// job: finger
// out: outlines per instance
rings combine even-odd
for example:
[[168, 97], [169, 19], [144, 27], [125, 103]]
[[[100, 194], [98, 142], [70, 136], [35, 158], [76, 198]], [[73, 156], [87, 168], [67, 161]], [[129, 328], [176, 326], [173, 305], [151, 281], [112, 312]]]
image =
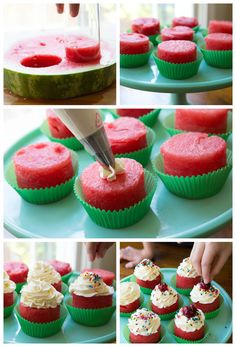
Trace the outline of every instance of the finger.
[[127, 268], [134, 268], [137, 264], [134, 262], [129, 262], [124, 266]]
[[56, 4], [57, 10], [58, 13], [61, 14], [64, 12], [64, 4], [62, 3], [60, 4]]
[[190, 258], [194, 267], [200, 277], [202, 274], [202, 269], [201, 264], [202, 258], [204, 251], [205, 247], [205, 243], [203, 242], [195, 242], [192, 250], [190, 256]]
[[129, 260], [131, 259], [129, 259], [132, 253], [133, 249], [133, 248], [129, 246], [120, 250], [120, 259]]
[[220, 272], [224, 265], [226, 261], [225, 256], [223, 255], [221, 255], [217, 257], [214, 264], [213, 265], [212, 270], [210, 276], [210, 281], [212, 281], [216, 275]]
[[206, 247], [203, 255], [201, 264], [202, 270], [202, 275], [204, 283], [209, 283], [211, 280], [211, 274], [212, 266], [214, 262], [215, 258], [215, 253], [211, 248], [207, 247]]
[[108, 246], [106, 243], [102, 242], [102, 244], [101, 242], [97, 248], [96, 253], [96, 257], [99, 258], [103, 258], [107, 250]]
[[79, 12], [80, 4], [71, 4], [69, 5], [70, 9], [70, 14], [72, 17], [76, 17], [77, 16]]
[[95, 260], [96, 254], [97, 243], [95, 242], [87, 242], [86, 244], [86, 248], [88, 257], [91, 262]]

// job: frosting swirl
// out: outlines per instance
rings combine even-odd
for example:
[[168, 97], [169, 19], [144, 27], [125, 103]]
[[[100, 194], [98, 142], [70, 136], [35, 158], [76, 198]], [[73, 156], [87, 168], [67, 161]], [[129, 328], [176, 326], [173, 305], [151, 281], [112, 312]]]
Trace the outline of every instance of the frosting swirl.
[[163, 291], [161, 291], [158, 285], [153, 289], [153, 290], [151, 294], [151, 300], [154, 305], [160, 308], [163, 308], [168, 307], [174, 304], [175, 304], [178, 299], [178, 295], [176, 291], [171, 287], [167, 285], [166, 284], [167, 290]]
[[12, 281], [10, 279], [8, 274], [4, 271], [4, 294], [10, 293], [14, 292], [14, 291], [16, 288], [16, 284]]
[[158, 266], [154, 264], [151, 260], [147, 259], [143, 259], [135, 268], [134, 270], [134, 274], [138, 279], [146, 281], [151, 281], [157, 278], [160, 274], [160, 270]]
[[27, 279], [27, 282], [30, 282], [34, 280], [39, 280], [47, 282], [50, 284], [54, 284], [59, 282], [61, 281], [61, 277], [59, 273], [55, 271], [55, 270], [51, 265], [46, 263], [42, 261], [39, 261], [34, 264], [34, 266], [29, 271]]
[[116, 175], [123, 174], [125, 170], [125, 163], [123, 158], [116, 158], [115, 161], [115, 168], [113, 168], [110, 166], [109, 165], [109, 170], [101, 166], [99, 168], [100, 177], [103, 179], [107, 179], [107, 181], [111, 181], [116, 180]]
[[191, 301], [195, 303], [198, 302], [202, 304], [209, 304], [213, 302], [218, 298], [220, 294], [220, 290], [215, 287], [211, 285], [209, 289], [202, 289], [200, 284], [199, 282], [196, 286], [195, 284], [190, 294]]
[[140, 288], [138, 284], [134, 282], [124, 282], [120, 284], [120, 305], [123, 306], [127, 305], [135, 301], [140, 298]]
[[141, 308], [143, 309], [139, 309], [134, 313], [132, 314], [128, 321], [128, 327], [131, 333], [135, 335], [139, 335], [148, 336], [157, 332], [160, 327], [160, 319], [158, 315], [151, 311], [146, 308]]
[[182, 261], [177, 269], [177, 274], [180, 276], [184, 277], [193, 278], [198, 277], [198, 274], [193, 266], [193, 265], [189, 257], [184, 259]]
[[55, 289], [52, 285], [47, 282], [39, 280], [32, 280], [27, 284], [22, 287], [21, 292], [21, 297], [20, 302], [26, 306], [33, 308], [54, 308], [61, 304], [61, 303], [63, 299], [63, 295]]
[[71, 294], [75, 294], [81, 296], [87, 297], [100, 296], [111, 295], [115, 292], [114, 291], [113, 287], [111, 287], [105, 284], [100, 276], [91, 272], [85, 272], [80, 274], [76, 280], [69, 286], [69, 291]]
[[185, 308], [181, 308], [177, 314], [176, 315], [174, 321], [176, 326], [182, 330], [186, 332], [193, 332], [200, 329], [204, 326], [205, 321], [205, 317], [203, 312], [199, 309], [197, 309], [195, 314], [194, 316], [189, 318], [184, 315], [183, 310]]

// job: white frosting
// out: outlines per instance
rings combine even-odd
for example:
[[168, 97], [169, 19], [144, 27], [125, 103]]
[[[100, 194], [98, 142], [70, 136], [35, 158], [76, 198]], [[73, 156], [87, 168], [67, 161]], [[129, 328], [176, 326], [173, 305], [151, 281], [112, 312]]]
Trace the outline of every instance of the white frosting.
[[157, 332], [160, 327], [160, 319], [158, 315], [151, 311], [145, 308], [141, 308], [143, 309], [139, 309], [134, 313], [132, 314], [128, 321], [128, 327], [131, 333], [135, 335], [139, 335], [148, 336]]
[[20, 302], [24, 304], [26, 306], [34, 308], [54, 308], [61, 304], [61, 303], [63, 299], [63, 295], [55, 289], [52, 285], [47, 282], [38, 280], [32, 280], [32, 281], [22, 287], [21, 292], [21, 297]]
[[4, 270], [4, 294], [10, 293], [14, 292], [14, 291], [16, 288], [16, 284], [12, 281], [10, 279], [7, 273]]
[[81, 296], [87, 297], [100, 296], [113, 295], [114, 291], [113, 287], [111, 287], [105, 284], [102, 279], [97, 275], [91, 272], [85, 272], [80, 274], [76, 280], [69, 286], [69, 291], [71, 294], [75, 294]]
[[211, 286], [211, 288], [209, 290], [201, 289], [200, 284], [199, 282], [198, 284], [194, 286], [190, 294], [191, 301], [195, 303], [198, 302], [202, 304], [209, 304], [215, 301], [218, 296], [219, 298], [220, 293], [219, 289], [215, 288], [217, 287]]
[[29, 271], [27, 279], [27, 282], [29, 282], [33, 280], [39, 280], [47, 282], [50, 284], [55, 284], [61, 281], [61, 277], [59, 273], [49, 264], [46, 263], [42, 261], [39, 261], [34, 264], [34, 266]]
[[151, 260], [147, 259], [143, 259], [135, 268], [134, 270], [134, 274], [138, 279], [146, 281], [151, 281], [156, 279], [160, 274], [160, 270], [158, 266], [154, 264]]
[[151, 300], [153, 304], [159, 308], [163, 308], [168, 307], [174, 304], [175, 304], [178, 299], [178, 295], [176, 291], [171, 287], [168, 286], [168, 288], [166, 291], [162, 292], [157, 285], [154, 289], [151, 294]]
[[177, 269], [177, 273], [178, 275], [183, 277], [194, 278], [198, 276], [198, 274], [193, 266], [192, 262], [191, 262], [190, 258], [185, 258], [180, 264], [178, 268]]
[[197, 330], [198, 330], [204, 326], [205, 318], [204, 314], [199, 308], [197, 311], [196, 315], [193, 317], [189, 318], [183, 315], [182, 309], [182, 307], [176, 315], [174, 320], [177, 327], [186, 332], [193, 332]]
[[115, 161], [115, 169], [110, 166], [109, 165], [109, 170], [108, 170], [101, 166], [99, 168], [100, 177], [103, 179], [108, 179], [106, 180], [111, 181], [116, 180], [116, 175], [123, 174], [125, 170], [125, 164], [124, 159], [120, 158], [116, 158]]
[[120, 284], [120, 305], [123, 306], [127, 305], [135, 301], [140, 298], [140, 288], [138, 284], [134, 282], [125, 282]]

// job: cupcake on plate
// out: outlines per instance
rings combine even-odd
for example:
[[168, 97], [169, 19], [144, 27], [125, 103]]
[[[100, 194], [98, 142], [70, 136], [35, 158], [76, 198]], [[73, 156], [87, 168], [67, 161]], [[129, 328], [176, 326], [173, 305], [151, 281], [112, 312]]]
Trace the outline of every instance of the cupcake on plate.
[[210, 313], [217, 310], [220, 306], [220, 290], [214, 286], [210, 283], [205, 284], [202, 280], [201, 282], [195, 285], [194, 286], [190, 294], [190, 298], [194, 306], [198, 309], [202, 310], [205, 314]]
[[150, 311], [146, 308], [142, 308], [137, 310], [136, 312], [132, 314], [128, 321], [128, 328], [130, 333], [129, 335], [129, 339], [131, 343], [156, 343], [160, 341], [161, 337], [161, 322], [159, 317], [155, 312]]
[[133, 312], [140, 307], [141, 303], [141, 294], [140, 287], [137, 283], [133, 282], [124, 282], [120, 284], [120, 312], [123, 313], [129, 313]]
[[4, 290], [3, 288], [4, 296], [4, 309], [8, 307], [13, 305], [15, 300], [14, 299], [14, 292], [16, 288], [16, 284], [11, 280], [10, 279], [7, 273], [4, 270]]
[[165, 282], [162, 282], [157, 285], [156, 285], [151, 294], [151, 303], [152, 311], [156, 313], [164, 318], [168, 319], [172, 318], [172, 317], [179, 307], [179, 296], [177, 292], [172, 287], [168, 286]]
[[27, 282], [30, 283], [31, 281], [40, 280], [48, 283], [52, 285], [57, 291], [61, 292], [62, 290], [62, 282], [60, 274], [49, 264], [46, 263], [42, 261], [37, 261], [32, 268], [30, 268], [27, 279]]
[[104, 270], [106, 269], [90, 268], [86, 268], [81, 271], [82, 273], [87, 272], [92, 272], [96, 274], [97, 275], [102, 278], [102, 279], [108, 286], [112, 286], [115, 279], [115, 275], [112, 271]]
[[135, 267], [134, 271], [134, 275], [136, 279], [136, 282], [140, 285], [142, 290], [146, 288], [150, 290], [150, 291], [155, 288], [155, 286], [161, 282], [161, 275], [160, 268], [150, 260], [148, 259], [144, 259]]
[[221, 33], [215, 32], [217, 33], [211, 33], [209, 34], [204, 38], [205, 42], [205, 47], [201, 49], [202, 52], [205, 60], [208, 65], [219, 68], [232, 68], [232, 56], [233, 42], [233, 38], [232, 34], [226, 33]]
[[204, 337], [205, 333], [205, 317], [202, 311], [198, 309], [193, 305], [189, 305], [189, 306], [182, 307], [176, 315], [174, 321], [174, 335], [179, 338], [184, 340], [191, 341], [195, 341], [200, 340]]
[[201, 276], [199, 276], [192, 263], [190, 258], [189, 257], [184, 259], [183, 260], [180, 264], [177, 269], [176, 276], [176, 288], [180, 290], [180, 291], [183, 290], [183, 292], [188, 294], [194, 286], [196, 284], [200, 282], [201, 280]]
[[6, 262], [4, 265], [4, 269], [5, 271], [8, 275], [11, 281], [13, 281], [16, 285], [16, 292], [19, 293], [23, 285], [26, 283], [29, 269], [28, 270], [28, 266], [22, 262]]

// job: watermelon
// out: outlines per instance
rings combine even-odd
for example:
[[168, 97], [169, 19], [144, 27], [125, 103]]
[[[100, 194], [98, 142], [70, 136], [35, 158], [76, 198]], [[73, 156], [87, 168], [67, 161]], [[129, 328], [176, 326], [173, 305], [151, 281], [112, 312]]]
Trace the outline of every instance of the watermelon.
[[117, 119], [111, 123], [104, 123], [104, 127], [112, 150], [113, 154], [118, 154], [127, 153], [139, 150], [147, 146], [146, 133], [147, 135], [147, 129], [143, 123], [137, 119], [130, 117], [122, 117]]
[[82, 38], [68, 41], [67, 39], [66, 46], [66, 56], [68, 60], [77, 63], [81, 63], [91, 61], [95, 61], [95, 59], [98, 63], [101, 57], [100, 48], [100, 44], [96, 41], [92, 39], [89, 39], [85, 37], [80, 37]]
[[207, 35], [205, 38], [206, 46], [206, 50], [232, 50], [233, 40], [233, 38], [231, 34], [223, 33], [214, 33]]
[[96, 274], [97, 275], [102, 278], [102, 279], [107, 285], [112, 286], [113, 282], [115, 278], [115, 274], [112, 272], [107, 270], [95, 268], [87, 268], [82, 270], [82, 274], [84, 272], [92, 272]]
[[201, 280], [201, 276], [191, 277], [184, 277], [177, 274], [176, 277], [176, 287], [179, 288], [185, 289], [189, 289], [193, 288], [194, 285], [198, 284]]
[[72, 269], [69, 263], [68, 263], [61, 261], [55, 260], [51, 260], [50, 259], [49, 264], [52, 265], [55, 270], [62, 276], [63, 276], [71, 272], [72, 270]]
[[27, 265], [21, 262], [6, 262], [4, 265], [4, 269], [7, 273], [10, 279], [11, 280], [16, 283], [22, 283], [26, 282], [29, 270]]
[[148, 281], [150, 280], [142, 280], [138, 278], [136, 278], [136, 280], [137, 284], [138, 284], [142, 287], [152, 289], [154, 289], [156, 285], [160, 283], [161, 281], [161, 275], [159, 275], [155, 278], [157, 279], [152, 280]]
[[61, 139], [66, 138], [70, 138], [75, 136], [72, 133], [65, 125], [60, 119], [60, 118], [56, 116], [55, 112], [51, 109], [48, 109], [46, 112], [49, 129], [52, 136], [52, 137]]
[[[4, 55], [4, 85], [13, 93], [20, 96], [30, 98], [59, 99], [64, 99], [93, 93], [102, 90], [112, 84], [115, 79], [116, 70], [115, 65], [115, 53], [113, 48], [108, 44], [102, 41], [100, 49], [101, 58], [99, 59], [97, 54], [95, 60], [95, 52], [87, 49], [83, 51], [83, 57], [84, 61], [76, 62], [69, 60], [66, 56], [66, 51], [65, 47], [67, 42], [73, 41], [81, 39], [81, 36], [75, 35], [66, 37], [62, 34], [57, 35], [49, 34], [23, 40], [15, 43]], [[92, 56], [94, 60], [88, 61]], [[86, 52], [91, 55], [86, 56]]]
[[225, 33], [232, 34], [233, 29], [233, 25], [232, 21], [216, 20], [211, 20], [209, 23], [208, 29], [208, 33]]
[[149, 36], [155, 35], [159, 34], [160, 30], [160, 22], [158, 19], [154, 18], [140, 18], [136, 19], [131, 22], [131, 26], [132, 32], [137, 33], [138, 33]]
[[159, 59], [172, 63], [176, 63], [178, 64], [191, 62], [196, 60], [197, 56], [197, 47], [195, 43], [189, 41], [183, 40], [172, 40], [168, 41], [165, 41], [159, 44], [157, 50], [157, 55]]
[[155, 109], [116, 109], [116, 113], [121, 117], [131, 117], [138, 118], [143, 116], [153, 111]]
[[71, 153], [66, 147], [58, 143], [48, 143], [38, 143], [24, 147], [16, 152], [13, 158], [15, 172], [18, 185], [20, 188], [37, 189], [54, 186], [61, 184], [72, 178], [74, 176]]
[[60, 317], [60, 306], [58, 305], [57, 307], [53, 308], [52, 307], [46, 308], [35, 308], [27, 306], [22, 303], [20, 303], [19, 310], [20, 315], [25, 319], [31, 322], [40, 323], [46, 323], [54, 321], [59, 319]]
[[120, 54], [141, 54], [146, 53], [148, 52], [150, 48], [149, 39], [148, 37], [142, 34], [132, 33], [128, 33], [124, 34], [120, 34]]
[[120, 312], [127, 313], [133, 312], [137, 309], [139, 308], [140, 304], [140, 298], [139, 298], [134, 301], [126, 305], [120, 305]]
[[158, 315], [167, 314], [174, 312], [178, 309], [179, 305], [178, 299], [177, 297], [177, 301], [173, 304], [169, 306], [165, 307], [161, 307], [161, 308], [157, 306], [152, 303], [152, 311], [158, 314]]
[[14, 293], [12, 292], [10, 293], [4, 293], [4, 308], [13, 305], [14, 301]]
[[101, 166], [97, 163], [93, 163], [84, 170], [80, 178], [81, 180], [81, 186], [84, 198], [86, 202], [95, 207], [98, 208], [112, 211], [127, 208], [143, 200], [146, 195], [144, 183], [144, 171], [142, 165], [132, 159], [124, 158], [125, 166], [125, 172], [116, 176], [116, 180], [109, 181], [100, 177], [99, 168]]
[[173, 136], [163, 144], [160, 149], [164, 163], [164, 172], [169, 175], [179, 176], [189, 176], [202, 175], [219, 169], [226, 166], [226, 141], [217, 136], [212, 136], [208, 137], [208, 134], [196, 132], [184, 133]]
[[52, 283], [52, 286], [59, 292], [63, 291], [62, 290], [62, 281], [60, 281], [56, 283]]
[[183, 40], [192, 41], [193, 39], [194, 32], [191, 28], [184, 26], [176, 26], [172, 28], [164, 28], [161, 33], [161, 37], [162, 41], [177, 40]]
[[220, 300], [219, 295], [212, 303], [204, 304], [203, 304], [199, 302], [193, 303], [196, 308], [201, 310], [205, 313], [210, 312], [217, 310], [220, 306]]
[[179, 328], [175, 325], [174, 328], [174, 333], [176, 336], [186, 340], [193, 341], [199, 340], [203, 338], [204, 336], [204, 330], [205, 330], [204, 326], [199, 329], [192, 332], [187, 332]]
[[112, 294], [106, 295], [100, 295], [89, 297], [77, 295], [73, 293], [72, 294], [72, 306], [79, 308], [88, 309], [102, 308], [107, 307], [111, 307], [112, 305]]
[[172, 20], [172, 27], [179, 26], [186, 26], [191, 28], [195, 27], [199, 25], [198, 20], [198, 19], [194, 17], [190, 17], [180, 16], [182, 17], [177, 17]]
[[130, 342], [133, 343], [157, 343], [160, 339], [161, 338], [160, 333], [160, 327], [157, 332], [149, 335], [136, 335], [130, 332]]

